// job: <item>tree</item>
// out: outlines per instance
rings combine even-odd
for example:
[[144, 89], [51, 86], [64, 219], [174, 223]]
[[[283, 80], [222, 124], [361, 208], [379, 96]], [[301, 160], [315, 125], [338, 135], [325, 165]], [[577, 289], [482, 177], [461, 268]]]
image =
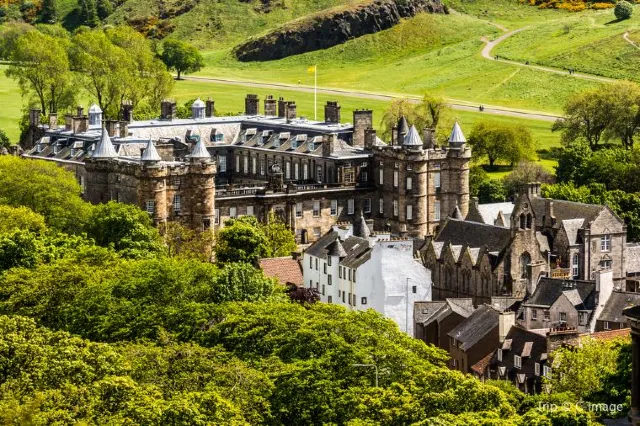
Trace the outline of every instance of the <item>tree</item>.
[[0, 131], [0, 149], [3, 148], [4, 148], [8, 149], [11, 145], [9, 138], [6, 134], [1, 128]]
[[162, 251], [159, 234], [148, 214], [134, 205], [110, 201], [110, 202], [93, 206], [85, 228], [88, 237], [94, 239], [97, 244], [104, 247], [112, 247], [126, 257], [138, 257]]
[[277, 257], [290, 256], [297, 248], [294, 235], [291, 231], [273, 211], [271, 211], [268, 216], [268, 222], [260, 226], [266, 238], [267, 244], [267, 248], [265, 257]]
[[503, 178], [503, 183], [509, 197], [517, 195], [528, 183], [532, 182], [551, 183], [554, 181], [553, 176], [540, 165], [527, 161], [521, 161], [513, 171]]
[[177, 222], [169, 222], [165, 227], [163, 235], [164, 243], [167, 249], [169, 256], [187, 259], [197, 259], [204, 262], [211, 261], [213, 252], [214, 235], [212, 230], [207, 230], [200, 232], [196, 231], [184, 226]]
[[45, 23], [51, 24], [57, 22], [57, 9], [55, 0], [43, 0], [40, 12], [40, 20]]
[[26, 207], [15, 207], [3, 205], [0, 205], [0, 234], [8, 233], [17, 229], [20, 230], [25, 230], [37, 234], [41, 234], [45, 232], [47, 228], [45, 222], [45, 218], [39, 214]]
[[258, 223], [256, 218], [252, 216], [244, 216], [237, 219], [231, 219], [225, 222], [225, 225], [217, 234], [215, 250], [216, 256], [216, 260], [223, 263], [228, 262], [244, 262], [253, 264], [257, 264], [259, 258], [264, 257], [269, 254], [269, 248], [267, 238]]
[[34, 94], [38, 99], [41, 112], [46, 116], [48, 112], [52, 112], [71, 106], [75, 103], [76, 88], [74, 87], [67, 52], [67, 41], [36, 31], [28, 31], [20, 36], [17, 40], [10, 56], [12, 63], [5, 72], [7, 76], [16, 80], [24, 97]]
[[434, 128], [437, 132], [441, 128], [448, 113], [449, 109], [443, 98], [426, 94], [419, 103], [409, 99], [399, 99], [392, 101], [383, 116], [382, 123], [383, 131], [382, 135], [386, 138], [391, 138], [392, 129], [396, 126], [400, 118], [403, 116], [420, 131], [425, 128]]
[[622, 81], [609, 84], [606, 89], [606, 93], [611, 99], [610, 103], [615, 107], [611, 112], [612, 120], [606, 131], [605, 139], [619, 138], [623, 146], [627, 149], [633, 148], [634, 142], [634, 138], [640, 128], [640, 88], [636, 83]]
[[529, 159], [535, 154], [535, 146], [530, 131], [515, 126], [502, 124], [490, 121], [477, 123], [470, 133], [469, 140], [470, 145], [472, 145], [474, 154], [480, 157], [486, 156], [491, 168], [499, 160], [507, 161], [512, 165], [523, 160]]
[[486, 181], [491, 180], [488, 174], [481, 166], [475, 165], [470, 167], [469, 180], [469, 189], [471, 197], [477, 197], [480, 186]]
[[506, 200], [507, 193], [501, 181], [496, 180], [492, 179], [488, 179], [480, 184], [478, 190], [478, 198], [480, 203], [487, 203], [502, 202]]
[[89, 212], [89, 204], [82, 200], [80, 187], [71, 173], [51, 162], [36, 160], [28, 160], [11, 156], [0, 156], [0, 203], [15, 207], [24, 206], [43, 216], [48, 226], [54, 229], [72, 233], [80, 231], [86, 220]]
[[96, 8], [97, 14], [100, 20], [104, 20], [113, 13], [113, 6], [110, 0], [97, 0], [96, 3]]
[[96, 6], [95, 0], [78, 0], [77, 11], [79, 19], [82, 24], [92, 28], [97, 26], [100, 22], [97, 11]]
[[168, 68], [176, 71], [178, 81], [180, 78], [182, 73], [191, 73], [199, 71], [204, 65], [204, 59], [197, 48], [184, 42], [177, 40], [166, 40], [163, 45], [163, 51], [161, 55], [162, 60]]
[[12, 232], [4, 234], [0, 234], [0, 272], [16, 267], [32, 268], [36, 266], [41, 260], [44, 250], [42, 243], [37, 239], [36, 235], [28, 231], [16, 229]]
[[628, 19], [632, 16], [633, 12], [633, 5], [625, 0], [622, 0], [617, 2], [614, 9], [614, 14], [617, 20], [623, 20]]

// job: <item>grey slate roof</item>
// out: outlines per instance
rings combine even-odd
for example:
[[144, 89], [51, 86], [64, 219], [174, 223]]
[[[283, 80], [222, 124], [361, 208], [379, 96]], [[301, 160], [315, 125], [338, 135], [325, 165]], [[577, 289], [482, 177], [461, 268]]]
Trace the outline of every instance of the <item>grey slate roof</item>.
[[92, 158], [100, 159], [117, 158], [118, 155], [112, 143], [107, 131], [103, 129], [101, 139], [93, 153]]
[[398, 122], [398, 134], [401, 135], [407, 135], [409, 132], [409, 128], [408, 123], [405, 116], [403, 115], [402, 115]]
[[611, 295], [602, 311], [598, 320], [612, 322], [622, 322], [626, 321], [623, 315], [623, 310], [636, 305], [640, 305], [640, 293], [625, 292], [619, 291], [614, 291]]
[[497, 310], [487, 305], [482, 305], [475, 311], [464, 321], [448, 333], [449, 336], [461, 342], [460, 348], [465, 351], [472, 347], [485, 336], [498, 326], [499, 318], [499, 314]]
[[361, 212], [359, 218], [354, 225], [354, 227], [353, 232], [355, 236], [363, 238], [368, 238], [371, 234], [371, 232], [365, 221], [364, 217]]
[[446, 242], [455, 245], [467, 245], [472, 248], [477, 248], [486, 246], [490, 252], [501, 252], [508, 245], [511, 240], [511, 229], [474, 222], [448, 218], [435, 240], [437, 242]]
[[[350, 236], [340, 243], [346, 255], [340, 260], [340, 265], [352, 268], [356, 268], [368, 260], [371, 254], [371, 248], [368, 240], [354, 236]], [[325, 259], [327, 258], [327, 254], [334, 248], [333, 243], [339, 239], [338, 232], [332, 231], [324, 235], [309, 247], [306, 252], [310, 255]]]
[[582, 218], [577, 218], [575, 219], [568, 219], [562, 221], [562, 226], [564, 229], [569, 241], [569, 244], [572, 245], [578, 244], [578, 231], [583, 227], [584, 219]]
[[[514, 325], [508, 332], [506, 339], [511, 341], [509, 348], [503, 348], [502, 357], [502, 361], [498, 361], [496, 353], [491, 360], [492, 369], [498, 366], [504, 366], [509, 374], [509, 378], [513, 378], [515, 374], [524, 374], [528, 377], [533, 377], [535, 374], [535, 362], [541, 363], [546, 359], [547, 347], [546, 336], [529, 331], [524, 328], [520, 325]], [[521, 355], [521, 367], [515, 369], [514, 360], [514, 355]], [[540, 372], [542, 373], [542, 367]]]
[[141, 161], [146, 162], [156, 162], [161, 161], [161, 158], [157, 151], [153, 142], [150, 138], [141, 158]]
[[197, 159], [210, 159], [211, 157], [204, 143], [203, 139], [200, 139], [196, 144], [191, 154], [190, 153], [190, 158]]
[[539, 281], [533, 294], [525, 303], [527, 305], [550, 306], [565, 292], [570, 292], [572, 289], [577, 291], [569, 295], [571, 302], [581, 301], [584, 305], [584, 309], [590, 310], [594, 309], [595, 299], [595, 282], [591, 281], [554, 279], [546, 277], [542, 277]]
[[326, 254], [329, 256], [336, 256], [342, 258], [343, 258], [347, 256], [347, 254], [339, 239], [335, 239], [333, 243], [330, 244], [327, 248], [328, 253]]
[[416, 313], [416, 322], [420, 323], [426, 326], [434, 321], [439, 321], [445, 318], [452, 313], [456, 313], [464, 318], [468, 318], [474, 311], [473, 303], [471, 298], [448, 298], [444, 301], [422, 302], [417, 302], [418, 311]]
[[606, 206], [581, 203], [563, 200], [559, 200], [536, 197], [531, 197], [530, 202], [536, 218], [541, 219], [545, 214], [545, 208], [547, 201], [553, 202], [553, 213], [556, 219], [556, 226], [559, 227], [564, 220], [584, 219], [584, 224], [587, 224], [596, 218], [605, 207]]
[[506, 220], [508, 221], [515, 205], [514, 203], [508, 202], [503, 202], [499, 203], [495, 203], [481, 204], [477, 205], [478, 210], [481, 216], [484, 223], [487, 224], [494, 225], [500, 211], [502, 212]]
[[406, 146], [417, 146], [421, 147], [423, 144], [423, 142], [418, 133], [414, 125], [412, 125], [408, 133], [404, 138], [403, 145]]

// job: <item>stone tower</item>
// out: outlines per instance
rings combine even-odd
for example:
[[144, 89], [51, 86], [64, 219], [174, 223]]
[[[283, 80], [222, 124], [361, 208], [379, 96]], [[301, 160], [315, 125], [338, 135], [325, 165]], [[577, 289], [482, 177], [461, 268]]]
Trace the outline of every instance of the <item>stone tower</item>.
[[190, 211], [190, 225], [192, 229], [198, 229], [205, 230], [210, 228], [214, 225], [215, 205], [215, 186], [216, 164], [212, 159], [203, 141], [201, 139], [194, 148], [188, 159], [189, 163], [186, 190], [184, 197], [189, 205], [188, 211]]

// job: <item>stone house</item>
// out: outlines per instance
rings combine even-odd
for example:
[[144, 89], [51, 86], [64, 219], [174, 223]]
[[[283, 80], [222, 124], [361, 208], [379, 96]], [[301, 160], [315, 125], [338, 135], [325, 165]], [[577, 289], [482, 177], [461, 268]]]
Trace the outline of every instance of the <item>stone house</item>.
[[596, 332], [625, 329], [629, 327], [627, 320], [623, 313], [625, 309], [633, 306], [640, 305], [640, 293], [616, 290], [612, 292], [603, 310], [597, 318], [595, 329]]
[[415, 303], [414, 308], [414, 318], [415, 330], [414, 337], [423, 341], [448, 351], [450, 350], [450, 340], [448, 333], [456, 327], [473, 313], [475, 309], [471, 298], [461, 299], [448, 298], [443, 301], [420, 301]]

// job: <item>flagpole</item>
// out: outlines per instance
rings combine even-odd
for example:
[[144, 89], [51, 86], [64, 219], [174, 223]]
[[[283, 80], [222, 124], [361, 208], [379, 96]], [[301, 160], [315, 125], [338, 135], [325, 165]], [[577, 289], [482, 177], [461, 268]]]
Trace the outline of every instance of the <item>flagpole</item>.
[[317, 121], [317, 65], [314, 65], [314, 121]]

